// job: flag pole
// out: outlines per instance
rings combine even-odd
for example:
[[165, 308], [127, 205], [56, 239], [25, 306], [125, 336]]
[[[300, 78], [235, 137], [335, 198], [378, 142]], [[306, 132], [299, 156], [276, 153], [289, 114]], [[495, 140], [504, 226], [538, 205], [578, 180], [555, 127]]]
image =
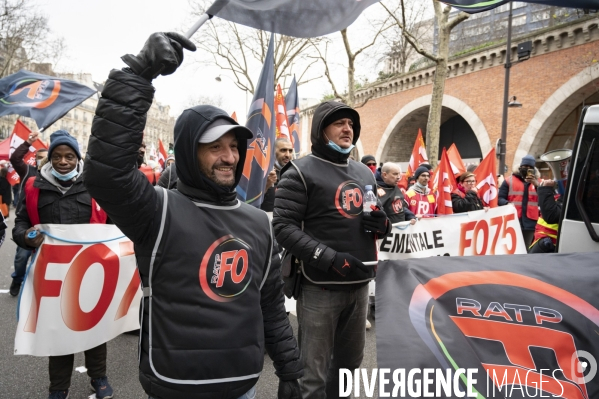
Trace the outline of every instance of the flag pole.
[[203, 14], [185, 34], [186, 38], [190, 39], [197, 30], [206, 22], [210, 19], [212, 18], [212, 16], [208, 14]]

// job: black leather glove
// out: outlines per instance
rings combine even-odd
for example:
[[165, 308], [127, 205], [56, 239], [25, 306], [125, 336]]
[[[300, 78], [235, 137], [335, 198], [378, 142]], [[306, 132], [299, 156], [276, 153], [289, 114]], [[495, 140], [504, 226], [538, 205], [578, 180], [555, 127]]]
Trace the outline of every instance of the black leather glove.
[[195, 44], [181, 34], [175, 32], [159, 33], [152, 33], [137, 56], [130, 54], [125, 55], [121, 58], [131, 69], [135, 74], [150, 81], [160, 75], [167, 75], [171, 74], [180, 66], [183, 61], [183, 48], [192, 51], [196, 50]]
[[368, 267], [364, 265], [361, 261], [348, 253], [342, 252], [337, 252], [334, 260], [331, 267], [333, 271], [334, 271], [343, 277], [345, 277], [353, 272], [357, 268], [367, 273], [370, 271]]
[[299, 384], [297, 380], [292, 380], [286, 381], [280, 380], [279, 383], [278, 390], [277, 399], [301, 399], [301, 393]]
[[388, 220], [387, 216], [384, 211], [380, 210], [374, 210], [368, 214], [363, 214], [363, 223], [365, 230], [378, 234], [384, 234], [387, 232]]

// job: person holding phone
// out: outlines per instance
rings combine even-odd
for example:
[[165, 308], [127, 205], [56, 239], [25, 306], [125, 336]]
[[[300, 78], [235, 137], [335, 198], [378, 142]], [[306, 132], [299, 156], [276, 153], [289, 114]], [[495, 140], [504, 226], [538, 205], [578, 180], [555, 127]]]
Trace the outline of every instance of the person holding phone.
[[535, 158], [531, 155], [527, 155], [522, 158], [519, 168], [501, 184], [498, 196], [498, 203], [500, 206], [512, 203], [516, 208], [525, 243], [528, 248], [531, 244], [539, 215], [538, 198], [536, 188], [532, 181], [535, 180]]

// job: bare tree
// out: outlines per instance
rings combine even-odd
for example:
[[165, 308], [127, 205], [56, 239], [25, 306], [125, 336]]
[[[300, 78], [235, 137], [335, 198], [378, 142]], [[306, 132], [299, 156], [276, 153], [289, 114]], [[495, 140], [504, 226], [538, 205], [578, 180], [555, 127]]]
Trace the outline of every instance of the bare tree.
[[[360, 85], [356, 83], [356, 59], [367, 50], [373, 47], [384, 32], [392, 26], [385, 20], [376, 25], [374, 34], [369, 42], [361, 47], [354, 51], [350, 42], [347, 28], [340, 31], [347, 60], [346, 68], [347, 72], [347, 91], [341, 92], [338, 88], [338, 84], [336, 84], [331, 71], [331, 60], [328, 54], [329, 47], [331, 42], [318, 43], [314, 42], [313, 45], [317, 52], [317, 59], [320, 60], [324, 67], [324, 74], [330, 84], [332, 91], [332, 98], [337, 99], [352, 107], [359, 108], [365, 105], [371, 97], [367, 96], [362, 103], [356, 105], [356, 98], [355, 94]], [[360, 33], [365, 33], [361, 29]]]
[[438, 0], [432, 0], [433, 4], [438, 31], [438, 46], [436, 54], [426, 51], [424, 48], [406, 27], [406, 16], [404, 0], [401, 0], [400, 16], [399, 16], [382, 3], [382, 5], [387, 11], [390, 16], [401, 29], [402, 34], [408, 43], [420, 54], [434, 62], [436, 65], [433, 84], [433, 90], [426, 131], [426, 141], [428, 150], [428, 154], [432, 167], [437, 165], [439, 155], [438, 150], [439, 144], [442, 103], [448, 70], [449, 47], [450, 33], [452, 29], [460, 23], [468, 18], [468, 14], [461, 12], [453, 18], [449, 18], [451, 7], [446, 5], [444, 8]]
[[223, 107], [223, 97], [219, 93], [214, 95], [207, 95], [189, 96], [187, 103], [187, 107], [193, 107], [199, 105], [210, 105], [221, 108]]
[[[236, 24], [222, 19], [210, 19], [194, 37], [196, 44], [199, 48], [210, 54], [210, 59], [204, 62], [218, 67], [224, 71], [228, 71], [233, 75], [236, 86], [242, 90], [254, 93], [258, 77], [255, 72], [263, 64], [266, 54], [270, 37], [270, 33]], [[317, 61], [308, 57], [309, 53], [313, 52], [312, 41], [321, 39], [303, 39], [276, 34], [274, 51], [275, 65], [274, 73], [275, 83], [279, 82], [283, 88], [287, 86], [287, 78], [291, 78], [295, 75], [299, 85], [318, 78], [309, 76], [310, 67]], [[196, 4], [194, 14], [201, 16], [213, 0], [203, 0]]]
[[55, 61], [61, 55], [64, 48], [62, 38], [52, 39], [49, 28], [47, 18], [38, 13], [30, 0], [0, 0], [0, 78], [16, 72], [20, 69], [28, 67], [31, 62]]
[[[416, 50], [409, 43], [402, 33], [399, 25], [393, 24], [392, 28], [386, 32], [383, 36], [389, 50], [385, 55], [387, 64], [382, 75], [386, 76], [398, 73], [405, 73], [408, 66], [417, 54]], [[433, 19], [429, 17], [427, 19], [428, 3], [421, 0], [407, 0], [405, 4], [405, 29], [425, 48], [432, 48], [433, 26]], [[396, 2], [396, 7], [392, 11], [394, 15], [402, 15], [401, 4]]]

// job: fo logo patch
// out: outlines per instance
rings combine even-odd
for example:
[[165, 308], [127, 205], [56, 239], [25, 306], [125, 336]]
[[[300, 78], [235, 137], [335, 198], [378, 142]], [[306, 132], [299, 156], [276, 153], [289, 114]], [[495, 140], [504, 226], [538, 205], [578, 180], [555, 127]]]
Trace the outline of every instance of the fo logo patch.
[[205, 294], [214, 301], [223, 302], [229, 302], [238, 299], [246, 290], [252, 279], [250, 249], [249, 245], [231, 235], [226, 235], [215, 241], [209, 248], [204, 256], [200, 267], [199, 278], [201, 287]]
[[398, 197], [396, 197], [392, 204], [392, 208], [395, 213], [401, 213], [403, 208], [402, 201], [402, 199]]
[[335, 198], [335, 205], [338, 210], [344, 217], [352, 219], [358, 216], [362, 213], [363, 195], [363, 190], [355, 181], [345, 181], [338, 186]]

